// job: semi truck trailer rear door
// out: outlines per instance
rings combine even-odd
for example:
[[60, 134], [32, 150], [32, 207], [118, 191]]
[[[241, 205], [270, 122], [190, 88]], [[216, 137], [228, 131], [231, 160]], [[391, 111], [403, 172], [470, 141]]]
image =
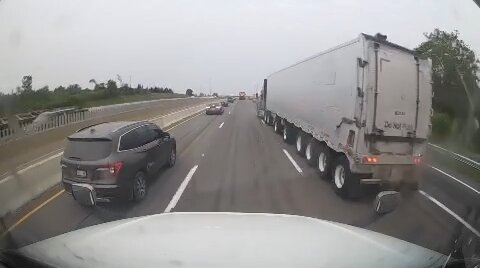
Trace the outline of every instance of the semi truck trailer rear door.
[[372, 134], [376, 134], [388, 137], [414, 137], [416, 125], [418, 119], [419, 77], [418, 67], [416, 58], [410, 53], [380, 44], [375, 44], [372, 63], [374, 63], [376, 72], [375, 77], [376, 82], [373, 91], [374, 96], [373, 103], [373, 125], [370, 129]]

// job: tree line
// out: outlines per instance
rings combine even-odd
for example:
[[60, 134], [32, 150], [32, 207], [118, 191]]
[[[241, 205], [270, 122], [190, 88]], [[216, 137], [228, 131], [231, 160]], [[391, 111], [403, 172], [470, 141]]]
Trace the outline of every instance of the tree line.
[[47, 86], [42, 87], [35, 90], [32, 87], [33, 79], [31, 75], [27, 75], [22, 78], [21, 85], [16, 87], [15, 91], [9, 94], [4, 94], [0, 92], [0, 115], [5, 116], [9, 114], [15, 114], [29, 112], [37, 110], [45, 110], [55, 108], [73, 106], [81, 108], [86, 106], [89, 102], [101, 100], [105, 100], [144, 94], [159, 93], [174, 93], [173, 89], [166, 87], [146, 87], [139, 83], [136, 87], [132, 87], [128, 84], [122, 82], [121, 77], [118, 86], [117, 81], [111, 79], [105, 82], [97, 82], [94, 78], [89, 81], [93, 86], [93, 89], [83, 88], [77, 84], [73, 84], [66, 86], [60, 85], [52, 90]]
[[474, 52], [460, 37], [458, 31], [448, 32], [436, 29], [433, 32], [424, 34], [427, 40], [419, 45], [415, 50], [419, 54], [427, 57], [432, 60], [432, 86], [434, 94], [433, 101], [434, 114], [432, 118], [432, 140], [440, 142], [453, 143], [464, 148], [472, 148], [480, 152], [480, 135], [479, 124], [480, 114], [479, 61]]

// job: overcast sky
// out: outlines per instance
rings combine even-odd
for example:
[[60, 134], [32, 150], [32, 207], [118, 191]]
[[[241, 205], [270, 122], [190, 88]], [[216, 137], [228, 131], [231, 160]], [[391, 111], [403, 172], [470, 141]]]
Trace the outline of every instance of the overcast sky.
[[435, 27], [450, 31], [458, 28], [463, 39], [480, 56], [480, 10], [472, 0], [437, 0], [373, 1], [341, 0], [282, 1], [218, 0], [207, 1], [193, 0], [146, 1], [100, 0], [0, 0], [0, 91], [9, 92], [19, 84], [23, 75], [29, 74], [33, 76], [34, 89], [47, 85], [52, 89], [57, 86], [77, 83], [85, 87], [92, 87], [87, 83], [92, 77], [99, 81], [105, 81], [119, 74], [127, 82], [131, 79], [132, 84], [167, 86], [182, 94], [186, 88], [192, 88], [196, 92], [208, 92], [210, 83], [213, 92], [234, 93], [243, 90], [252, 93], [266, 75], [316, 53], [357, 37], [360, 32], [374, 34], [381, 31], [391, 41], [413, 49], [424, 40], [423, 33], [432, 31]]

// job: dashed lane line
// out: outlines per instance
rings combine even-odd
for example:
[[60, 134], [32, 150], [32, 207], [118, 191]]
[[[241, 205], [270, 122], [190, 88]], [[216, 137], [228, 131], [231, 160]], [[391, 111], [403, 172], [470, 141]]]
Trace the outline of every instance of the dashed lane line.
[[175, 207], [184, 191], [188, 185], [189, 182], [192, 178], [194, 174], [198, 167], [198, 165], [195, 165], [189, 172], [179, 187], [169, 203], [164, 212], [166, 213], [171, 212], [171, 210]]
[[303, 175], [303, 171], [293, 158], [288, 152], [286, 149], [283, 149], [283, 151], [287, 157], [293, 165], [298, 172], [302, 175]]

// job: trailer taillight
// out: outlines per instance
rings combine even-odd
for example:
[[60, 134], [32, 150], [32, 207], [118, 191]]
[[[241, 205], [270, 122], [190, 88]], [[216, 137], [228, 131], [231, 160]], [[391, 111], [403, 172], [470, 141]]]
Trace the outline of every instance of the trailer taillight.
[[367, 164], [377, 164], [378, 162], [378, 158], [374, 156], [364, 156], [362, 159], [362, 163]]

